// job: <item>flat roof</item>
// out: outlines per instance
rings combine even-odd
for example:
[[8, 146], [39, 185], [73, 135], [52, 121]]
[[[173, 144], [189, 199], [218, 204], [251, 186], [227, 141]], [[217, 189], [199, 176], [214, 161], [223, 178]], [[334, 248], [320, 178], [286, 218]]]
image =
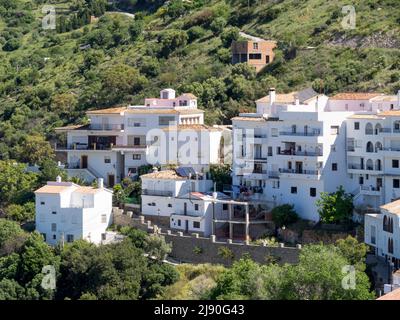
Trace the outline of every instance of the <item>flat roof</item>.
[[373, 98], [384, 94], [375, 92], [368, 93], [370, 92], [344, 92], [342, 93], [338, 93], [335, 95], [329, 98], [331, 100], [369, 100]]

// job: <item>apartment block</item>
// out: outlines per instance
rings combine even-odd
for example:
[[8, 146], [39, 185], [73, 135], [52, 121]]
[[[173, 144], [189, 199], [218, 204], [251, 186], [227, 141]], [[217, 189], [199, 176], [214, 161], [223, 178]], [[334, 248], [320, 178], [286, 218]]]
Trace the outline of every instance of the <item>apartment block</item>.
[[[262, 202], [271, 207], [285, 203], [293, 203], [301, 218], [318, 221], [319, 217], [315, 203], [321, 192], [334, 192], [338, 186], [343, 185], [347, 191], [355, 194], [355, 199], [364, 205], [370, 204], [375, 207], [399, 197], [396, 192], [399, 180], [395, 176], [398, 163], [397, 159], [396, 118], [399, 113], [399, 96], [390, 96], [377, 93], [342, 93], [329, 98], [310, 89], [278, 95], [272, 87], [268, 95], [256, 101], [257, 109], [256, 113], [241, 114], [233, 119], [233, 185], [232, 192], [235, 198], [251, 201]], [[364, 195], [370, 196], [368, 200], [364, 200]], [[384, 172], [385, 178], [381, 177]]]
[[[197, 99], [193, 94], [185, 93], [177, 97], [172, 89], [161, 90], [159, 98], [146, 98], [143, 106], [122, 106], [105, 109], [88, 111], [89, 124], [69, 126], [55, 129], [59, 132], [67, 133], [66, 144], [56, 144], [56, 151], [67, 153], [67, 159], [66, 169], [70, 176], [77, 176], [89, 181], [101, 176], [109, 187], [121, 181], [125, 177], [138, 177], [138, 167], [149, 164], [165, 165], [169, 164], [166, 157], [167, 149], [161, 150], [160, 146], [166, 147], [165, 141], [169, 135], [163, 129], [176, 126], [179, 130], [179, 135], [174, 142], [185, 140], [184, 133], [190, 129], [197, 132], [202, 131], [203, 140], [211, 143], [201, 145], [190, 140], [189, 142], [191, 153], [196, 156], [198, 167], [205, 168], [212, 163], [219, 163], [221, 133], [217, 138], [216, 134], [223, 131], [204, 126], [204, 111], [197, 108]], [[175, 153], [173, 157], [176, 163], [182, 162], [184, 158]], [[202, 153], [218, 156], [199, 158]]]

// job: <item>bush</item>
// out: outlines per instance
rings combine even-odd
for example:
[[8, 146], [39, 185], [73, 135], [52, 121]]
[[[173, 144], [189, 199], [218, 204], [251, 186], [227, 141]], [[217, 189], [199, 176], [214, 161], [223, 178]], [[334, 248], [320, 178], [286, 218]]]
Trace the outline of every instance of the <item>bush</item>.
[[230, 63], [231, 59], [231, 50], [227, 48], [222, 48], [217, 51], [217, 55], [220, 61], [224, 63]]
[[21, 42], [17, 39], [10, 39], [3, 45], [2, 49], [5, 51], [12, 51], [16, 50], [21, 46]]
[[210, 28], [213, 32], [216, 35], [220, 34], [223, 30], [227, 23], [227, 22], [224, 18], [220, 17], [218, 17], [210, 24]]
[[272, 211], [272, 218], [275, 224], [279, 227], [285, 226], [293, 223], [297, 221], [298, 220], [298, 216], [295, 210], [294, 209], [294, 205], [290, 204], [286, 204], [275, 207]]
[[227, 247], [223, 247], [225, 246], [218, 248], [218, 255], [223, 258], [229, 260], [233, 259], [234, 258], [234, 254], [232, 250]]
[[187, 32], [189, 42], [193, 42], [195, 40], [200, 38], [204, 36], [206, 32], [202, 27], [198, 26], [193, 26], [195, 27], [191, 27]]
[[223, 32], [222, 32], [220, 36], [222, 43], [224, 47], [230, 47], [232, 41], [240, 39], [239, 38], [239, 29], [235, 27], [231, 27], [229, 28], [225, 28]]

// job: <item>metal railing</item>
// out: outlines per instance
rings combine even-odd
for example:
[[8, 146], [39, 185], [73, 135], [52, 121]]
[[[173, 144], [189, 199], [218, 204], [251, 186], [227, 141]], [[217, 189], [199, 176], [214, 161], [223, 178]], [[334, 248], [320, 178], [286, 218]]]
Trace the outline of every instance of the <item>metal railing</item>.
[[353, 169], [364, 170], [364, 166], [360, 165], [362, 164], [349, 163], [348, 165], [348, 169]]
[[124, 124], [109, 124], [93, 123], [89, 125], [89, 130], [102, 130], [107, 131], [118, 130], [116, 131], [124, 130]]
[[320, 175], [321, 173], [321, 171], [319, 170], [308, 170], [288, 169], [280, 168], [279, 171], [281, 173], [290, 173], [297, 174], [314, 175]]
[[305, 151], [301, 151], [285, 150], [281, 150], [280, 155], [284, 155], [301, 156], [323, 156], [323, 153], [321, 152]]
[[73, 143], [69, 144], [65, 144], [63, 145], [56, 144], [55, 147], [56, 150], [111, 150], [113, 146], [112, 144], [107, 145], [105, 144], [99, 144], [93, 143], [89, 145], [90, 144], [84, 143]]
[[162, 190], [155, 190], [143, 189], [142, 192], [143, 195], [156, 196], [162, 196], [171, 197], [173, 196], [173, 192], [172, 191]]
[[302, 132], [297, 132], [283, 131], [278, 133], [280, 134], [278, 135], [289, 136], [320, 136], [321, 134], [321, 132], [320, 131]]

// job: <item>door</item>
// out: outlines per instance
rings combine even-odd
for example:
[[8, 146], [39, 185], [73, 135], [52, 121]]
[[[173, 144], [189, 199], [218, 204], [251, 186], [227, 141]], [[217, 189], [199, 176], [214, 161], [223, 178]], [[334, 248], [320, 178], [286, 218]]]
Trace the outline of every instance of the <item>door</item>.
[[302, 162], [296, 162], [296, 173], [302, 173], [303, 171]]
[[109, 187], [113, 187], [115, 183], [115, 176], [111, 174], [109, 174], [108, 177], [108, 185]]
[[187, 204], [185, 201], [184, 206], [184, 215], [187, 215]]
[[379, 191], [383, 185], [382, 180], [382, 178], [377, 178], [377, 190]]
[[82, 155], [81, 158], [81, 167], [82, 169], [86, 169], [88, 166], [88, 156], [86, 155]]

